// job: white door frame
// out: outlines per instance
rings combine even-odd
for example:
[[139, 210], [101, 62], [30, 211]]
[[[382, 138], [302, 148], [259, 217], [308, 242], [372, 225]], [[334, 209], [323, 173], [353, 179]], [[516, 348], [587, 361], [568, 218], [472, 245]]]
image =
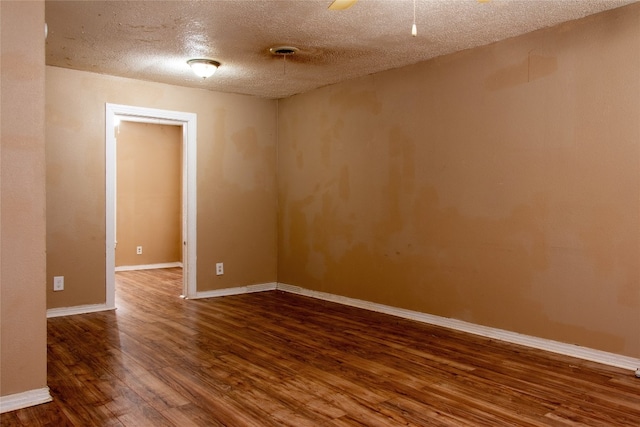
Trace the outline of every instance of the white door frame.
[[183, 256], [183, 297], [192, 298], [196, 296], [197, 288], [196, 283], [196, 262], [197, 258], [196, 225], [197, 217], [196, 190], [197, 182], [196, 177], [197, 117], [196, 113], [190, 113], [106, 103], [106, 110], [106, 255], [106, 301], [107, 309], [115, 309], [115, 252], [116, 238], [115, 234], [116, 214], [116, 126], [118, 120], [133, 121], [147, 123], [177, 125], [182, 127], [183, 143], [183, 173], [182, 222]]

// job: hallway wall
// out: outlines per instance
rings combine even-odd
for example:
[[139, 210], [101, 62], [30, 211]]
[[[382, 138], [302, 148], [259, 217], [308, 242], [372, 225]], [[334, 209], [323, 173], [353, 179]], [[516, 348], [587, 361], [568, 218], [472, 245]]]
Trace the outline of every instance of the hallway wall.
[[[182, 262], [182, 155], [183, 139], [181, 126], [122, 121], [117, 130], [117, 143], [116, 238], [115, 263], [116, 267]], [[137, 254], [137, 246], [142, 246], [142, 254]]]

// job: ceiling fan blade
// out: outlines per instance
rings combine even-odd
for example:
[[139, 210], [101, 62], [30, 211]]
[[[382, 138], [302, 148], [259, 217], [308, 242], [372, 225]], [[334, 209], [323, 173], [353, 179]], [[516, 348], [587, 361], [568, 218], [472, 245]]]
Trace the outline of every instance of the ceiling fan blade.
[[357, 1], [358, 0], [334, 0], [328, 8], [331, 10], [344, 10], [349, 8], [354, 5]]

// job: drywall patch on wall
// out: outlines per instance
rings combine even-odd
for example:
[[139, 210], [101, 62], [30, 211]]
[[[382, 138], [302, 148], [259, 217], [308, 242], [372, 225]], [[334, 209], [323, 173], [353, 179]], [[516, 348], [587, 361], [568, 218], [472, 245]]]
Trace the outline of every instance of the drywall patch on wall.
[[342, 92], [333, 93], [329, 100], [329, 105], [334, 108], [338, 108], [342, 112], [358, 110], [376, 115], [381, 113], [382, 109], [382, 106], [375, 90], [361, 89], [360, 88], [353, 90], [349, 90]]
[[339, 195], [340, 199], [344, 202], [348, 202], [350, 197], [350, 186], [349, 173], [349, 169], [348, 165], [343, 165], [340, 170], [339, 185]]
[[232, 139], [234, 143], [237, 150], [242, 154], [245, 159], [254, 159], [259, 157], [260, 152], [256, 131], [254, 127], [249, 127], [241, 131], [239, 131], [232, 135]]
[[252, 190], [256, 189], [267, 190], [273, 183], [273, 164], [264, 160], [273, 158], [274, 145], [264, 145], [265, 138], [260, 138], [255, 127], [250, 126], [232, 134], [231, 139], [234, 149], [230, 150], [226, 150], [226, 156], [225, 179], [237, 186], [241, 190]]
[[415, 145], [407, 134], [398, 127], [393, 127], [389, 132], [387, 144], [387, 167], [380, 170], [381, 174], [386, 175], [386, 181], [382, 184], [380, 197], [383, 207], [382, 216], [374, 226], [372, 230], [378, 241], [387, 241], [391, 234], [402, 232], [405, 226], [404, 218], [414, 197], [415, 181], [415, 158], [416, 152]]
[[485, 79], [485, 87], [492, 91], [505, 89], [537, 80], [553, 74], [557, 71], [558, 65], [556, 57], [545, 56], [529, 52], [526, 58], [520, 62], [496, 71]]

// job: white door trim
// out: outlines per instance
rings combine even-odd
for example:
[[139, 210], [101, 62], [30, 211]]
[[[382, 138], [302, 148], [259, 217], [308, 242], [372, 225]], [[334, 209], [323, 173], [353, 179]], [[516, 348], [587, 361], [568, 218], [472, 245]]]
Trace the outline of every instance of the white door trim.
[[195, 113], [180, 112], [106, 103], [106, 117], [106, 216], [106, 306], [110, 309], [115, 308], [115, 205], [116, 183], [116, 139], [115, 134], [116, 119], [149, 123], [179, 125], [183, 130], [183, 228], [183, 298], [194, 298], [197, 292], [196, 281], [197, 243], [196, 239], [197, 203], [196, 157], [197, 153], [197, 117]]

